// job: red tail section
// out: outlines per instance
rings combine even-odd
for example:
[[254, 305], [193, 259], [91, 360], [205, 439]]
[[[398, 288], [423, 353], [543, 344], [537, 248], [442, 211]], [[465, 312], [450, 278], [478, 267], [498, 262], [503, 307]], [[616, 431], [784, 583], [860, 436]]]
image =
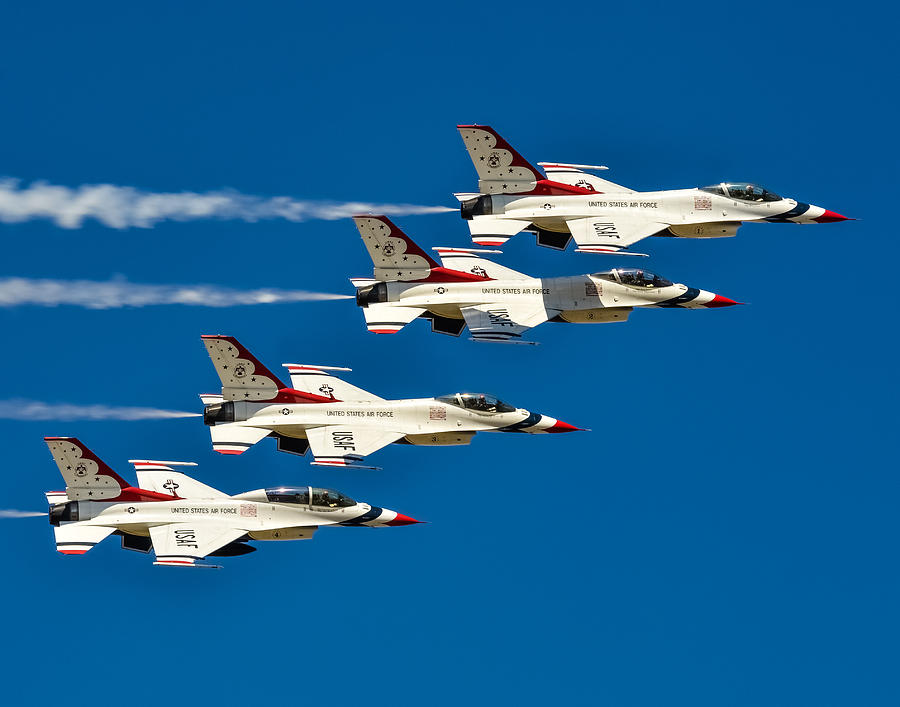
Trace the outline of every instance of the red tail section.
[[483, 181], [510, 181], [519, 182], [523, 181], [537, 182], [544, 179], [544, 174], [524, 158], [503, 138], [492, 127], [485, 125], [458, 125], [457, 127], [478, 173], [479, 179]]
[[66, 493], [68, 501], [83, 500], [114, 502], [172, 500], [174, 496], [161, 494], [133, 487], [115, 472], [79, 440], [73, 437], [45, 437], [44, 439], [66, 483]]
[[481, 281], [487, 278], [464, 272], [459, 272], [442, 267], [386, 216], [355, 216], [354, 220], [374, 265], [374, 279], [385, 281], [423, 282], [454, 282]]
[[458, 129], [478, 174], [479, 180], [479, 191], [484, 194], [527, 194], [548, 196], [593, 194], [596, 190], [549, 180], [534, 166], [523, 157], [489, 125], [457, 125]]
[[331, 398], [294, 390], [287, 386], [233, 337], [222, 335], [202, 335], [201, 337], [222, 383], [222, 394], [225, 400], [238, 400], [250, 402], [272, 402], [303, 403], [336, 402]]

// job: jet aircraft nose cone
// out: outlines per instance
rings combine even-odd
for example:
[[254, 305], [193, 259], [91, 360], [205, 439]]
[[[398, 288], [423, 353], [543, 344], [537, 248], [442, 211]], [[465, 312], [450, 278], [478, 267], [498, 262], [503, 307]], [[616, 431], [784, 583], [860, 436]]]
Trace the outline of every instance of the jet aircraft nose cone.
[[585, 431], [580, 428], [571, 425], [560, 420], [556, 420], [556, 421], [550, 428], [546, 429], [546, 433], [556, 433], [580, 431]]
[[850, 218], [829, 210], [825, 209], [823, 214], [813, 219], [816, 223], [837, 222], [847, 220], [855, 220]]
[[704, 306], [708, 308], [714, 308], [731, 306], [743, 304], [743, 303], [735, 301], [729, 298], [716, 294], [713, 299], [705, 304]]
[[393, 526], [397, 526], [413, 524], [417, 524], [422, 522], [405, 515], [398, 513], [394, 519], [386, 522], [386, 525]]

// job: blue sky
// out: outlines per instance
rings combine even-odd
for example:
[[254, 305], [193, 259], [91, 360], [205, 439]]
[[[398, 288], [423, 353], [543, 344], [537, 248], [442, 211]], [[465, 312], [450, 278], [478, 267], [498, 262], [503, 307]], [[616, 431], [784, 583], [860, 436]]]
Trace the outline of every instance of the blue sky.
[[[269, 544], [215, 572], [168, 570], [109, 541], [81, 558], [57, 556], [46, 519], [3, 520], [4, 691], [11, 701], [51, 694], [77, 706], [121, 695], [134, 705], [179, 702], [369, 700], [426, 704], [587, 702], [609, 705], [895, 705], [898, 628], [896, 397], [896, 139], [895, 8], [876, 3], [666, 4], [611, 8], [604, 4], [498, 4], [70, 3], [32, 2], [0, 14], [0, 175], [69, 186], [110, 182], [156, 192], [231, 190], [253, 195], [453, 206], [452, 192], [473, 189], [476, 177], [455, 129], [456, 123], [489, 122], [529, 159], [607, 164], [609, 179], [643, 190], [745, 179], [862, 220], [822, 226], [747, 225], [735, 240], [649, 240], [650, 267], [671, 279], [752, 304], [718, 311], [638, 311], [625, 326], [542, 326], [539, 347], [493, 346], [431, 335], [423, 322], [392, 338], [369, 335], [352, 301], [211, 309], [175, 306], [99, 311], [69, 307], [0, 309], [4, 345], [4, 398], [199, 410], [197, 395], [218, 385], [198, 335], [232, 333], [272, 367], [284, 361], [353, 366], [351, 382], [390, 398], [479, 389], [594, 430], [588, 434], [537, 437], [485, 434], [468, 447], [433, 449], [393, 446], [373, 456], [381, 472], [322, 470], [263, 443], [238, 459], [218, 457], [198, 420], [136, 422], [0, 422], [6, 453], [2, 507], [43, 509], [43, 491], [61, 484], [41, 437], [76, 434], [129, 479], [128, 457], [194, 460], [200, 480], [233, 493], [276, 484], [320, 484], [431, 522], [386, 530], [325, 529], [311, 543]], [[118, 274], [136, 282], [352, 292], [347, 279], [372, 269], [352, 222], [199, 221], [118, 230], [90, 221], [73, 230], [42, 220], [3, 225], [0, 276], [102, 280]], [[502, 263], [535, 275], [575, 274], [620, 262], [541, 249], [521, 236], [507, 247]], [[453, 213], [395, 219], [422, 246], [468, 244], [467, 228]]]

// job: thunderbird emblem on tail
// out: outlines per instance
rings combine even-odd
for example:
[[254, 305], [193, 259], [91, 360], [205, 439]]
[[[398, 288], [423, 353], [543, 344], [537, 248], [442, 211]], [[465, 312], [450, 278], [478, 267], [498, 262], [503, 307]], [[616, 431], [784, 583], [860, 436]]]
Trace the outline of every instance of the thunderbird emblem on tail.
[[[139, 481], [139, 487], [131, 486], [74, 437], [46, 437], [46, 442], [66, 482], [66, 490], [47, 493], [50, 522], [54, 528], [57, 550], [65, 555], [82, 555], [113, 533], [121, 536], [123, 549], [156, 553], [155, 565], [213, 567], [199, 562], [209, 556], [236, 556], [256, 551], [249, 541], [310, 539], [321, 526], [363, 526], [378, 527], [414, 524], [420, 522], [394, 511], [358, 502], [337, 491], [304, 486], [261, 489], [231, 496], [175, 471], [173, 467], [196, 466], [192, 463], [132, 459]], [[84, 475], [71, 474], [72, 462], [83, 458]]]
[[640, 192], [603, 179], [588, 172], [606, 170], [606, 166], [538, 162], [544, 174], [523, 157], [492, 128], [485, 125], [459, 125], [458, 129], [479, 177], [479, 192], [457, 194], [462, 218], [468, 222], [473, 242], [486, 246], [499, 246], [523, 230], [535, 232], [539, 245], [563, 250], [573, 238], [579, 252], [643, 255], [624, 250], [643, 239], [653, 235], [689, 238], [712, 238], [734, 236], [744, 222], [821, 223], [848, 220], [843, 216], [823, 208], [780, 196], [758, 185], [741, 182], [725, 182], [702, 188]]
[[[548, 321], [571, 323], [625, 322], [634, 308], [716, 308], [739, 304], [733, 300], [711, 292], [674, 283], [647, 270], [631, 268], [618, 268], [591, 274], [551, 278], [535, 278], [485, 259], [482, 255], [500, 251], [457, 248], [435, 248], [441, 260], [440, 266], [385, 216], [359, 216], [354, 219], [375, 265], [375, 279], [352, 279], [357, 288], [357, 304], [362, 308], [369, 331], [382, 334], [395, 333], [417, 318], [429, 318], [434, 332], [458, 336], [468, 325], [473, 339], [483, 341], [526, 343], [522, 335], [531, 328]], [[416, 269], [401, 273], [383, 260], [383, 250], [379, 253], [376, 233], [402, 243], [401, 252], [416, 254], [419, 264]]]
[[[392, 442], [426, 446], [468, 445], [476, 432], [498, 431], [505, 432], [556, 433], [579, 429], [551, 417], [512, 406], [488, 394], [460, 393], [434, 398], [387, 400], [337, 378], [332, 372], [351, 369], [305, 364], [283, 364], [289, 371], [292, 387], [288, 387], [232, 336], [206, 335], [202, 338], [222, 383], [222, 394], [203, 394], [205, 424], [209, 426], [214, 450], [223, 454], [240, 454], [266, 437], [276, 437], [279, 450], [304, 456], [311, 449], [316, 466], [375, 468], [363, 465], [364, 458]], [[245, 366], [250, 376], [238, 379], [233, 374], [236, 365]]]

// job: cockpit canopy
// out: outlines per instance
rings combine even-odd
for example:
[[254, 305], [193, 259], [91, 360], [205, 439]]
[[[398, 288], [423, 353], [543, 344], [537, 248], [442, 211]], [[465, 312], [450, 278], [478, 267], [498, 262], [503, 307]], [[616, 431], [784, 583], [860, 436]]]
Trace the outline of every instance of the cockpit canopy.
[[458, 393], [439, 397], [436, 400], [449, 404], [482, 413], [499, 413], [514, 412], [516, 408], [499, 400], [499, 399], [492, 395], [479, 393]]
[[335, 490], [311, 487], [279, 487], [265, 489], [267, 500], [273, 503], [282, 503], [304, 505], [311, 505], [315, 507], [338, 508], [347, 507], [356, 505], [356, 501]]
[[646, 270], [634, 268], [618, 268], [607, 271], [593, 274], [594, 277], [630, 286], [646, 289], [673, 286], [672, 282], [656, 274]]
[[750, 183], [720, 183], [720, 184], [701, 188], [702, 191], [706, 191], [714, 194], [726, 196], [738, 200], [754, 202], [769, 202], [782, 200], [782, 197], [758, 185]]

